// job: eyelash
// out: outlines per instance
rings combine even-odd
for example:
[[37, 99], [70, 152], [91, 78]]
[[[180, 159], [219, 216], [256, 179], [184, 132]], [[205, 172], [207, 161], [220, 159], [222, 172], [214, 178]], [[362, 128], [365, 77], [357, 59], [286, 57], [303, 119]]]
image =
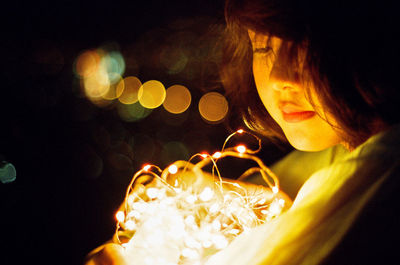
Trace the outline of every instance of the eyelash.
[[270, 47], [265, 47], [261, 48], [255, 48], [253, 52], [254, 53], [258, 53], [267, 54], [271, 52], [272, 50], [272, 48]]

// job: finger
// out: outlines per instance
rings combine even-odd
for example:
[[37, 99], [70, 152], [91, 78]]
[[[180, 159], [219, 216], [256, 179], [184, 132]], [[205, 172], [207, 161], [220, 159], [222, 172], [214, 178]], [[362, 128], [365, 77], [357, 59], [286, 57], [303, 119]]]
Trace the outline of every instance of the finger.
[[127, 265], [127, 261], [124, 252], [125, 251], [123, 247], [117, 244], [111, 243], [107, 244], [105, 244], [102, 248], [90, 257], [90, 260], [84, 265]]

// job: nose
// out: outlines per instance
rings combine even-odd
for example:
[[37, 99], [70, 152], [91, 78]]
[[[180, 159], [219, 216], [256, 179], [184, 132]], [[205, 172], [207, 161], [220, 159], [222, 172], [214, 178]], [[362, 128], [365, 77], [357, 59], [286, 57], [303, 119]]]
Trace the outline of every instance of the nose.
[[292, 83], [284, 82], [275, 82], [273, 88], [277, 91], [294, 92], [298, 90], [298, 85]]
[[283, 67], [274, 67], [271, 72], [270, 76], [270, 80], [275, 84], [274, 87], [276, 90], [283, 91], [293, 91], [298, 89], [299, 85], [298, 86], [299, 80], [298, 74], [294, 71], [287, 71], [289, 70]]

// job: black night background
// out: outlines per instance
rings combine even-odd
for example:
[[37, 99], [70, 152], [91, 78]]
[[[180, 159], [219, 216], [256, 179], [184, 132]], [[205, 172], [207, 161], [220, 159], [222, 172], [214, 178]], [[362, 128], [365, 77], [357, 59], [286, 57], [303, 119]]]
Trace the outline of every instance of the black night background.
[[[2, 61], [0, 99], [1, 120], [0, 127], [0, 160], [12, 163], [17, 170], [16, 180], [10, 183], [0, 183], [1, 245], [0, 264], [82, 264], [85, 256], [90, 250], [112, 237], [115, 227], [114, 214], [123, 199], [125, 190], [133, 174], [146, 162], [164, 167], [178, 159], [187, 159], [195, 153], [206, 151], [213, 152], [219, 149], [230, 132], [240, 125], [239, 118], [234, 116], [234, 109], [229, 105], [229, 116], [219, 123], [207, 123], [198, 112], [198, 103], [201, 96], [210, 91], [223, 92], [217, 73], [220, 39], [224, 24], [222, 0], [156, 1], [46, 1], [13, 1], [2, 7], [1, 56]], [[168, 87], [174, 84], [184, 85], [191, 91], [192, 99], [189, 109], [181, 114], [169, 114], [162, 106], [155, 109], [145, 118], [135, 121], [122, 120], [114, 103], [100, 108], [81, 94], [79, 79], [74, 71], [74, 66], [78, 57], [82, 52], [100, 47], [118, 51], [125, 60], [125, 76], [136, 76], [144, 82], [148, 80], [158, 80]], [[272, 144], [263, 156], [266, 163], [277, 158], [284, 152]], [[175, 66], [176, 47], [185, 52], [184, 64], [179, 71], [171, 71], [170, 65]], [[164, 61], [160, 59], [160, 54], [168, 55]], [[234, 166], [228, 168], [234, 172]]]

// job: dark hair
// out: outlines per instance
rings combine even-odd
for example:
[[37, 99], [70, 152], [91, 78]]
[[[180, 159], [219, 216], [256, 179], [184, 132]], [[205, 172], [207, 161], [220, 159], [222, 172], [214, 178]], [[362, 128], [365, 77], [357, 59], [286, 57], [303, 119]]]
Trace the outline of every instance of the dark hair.
[[286, 43], [290, 43], [288, 54], [292, 62], [298, 61], [299, 51], [305, 52], [304, 71], [300, 72], [302, 80], [309, 80], [314, 84], [316, 92], [326, 111], [333, 115], [345, 141], [354, 147], [365, 141], [369, 137], [382, 129], [382, 125], [389, 126], [399, 122], [399, 113], [400, 99], [398, 89], [400, 36], [398, 28], [399, 16], [395, 7], [390, 3], [383, 1], [323, 0], [226, 0], [225, 11], [227, 30], [221, 75], [224, 86], [232, 103], [239, 107], [241, 115], [250, 127], [265, 135], [285, 139], [282, 131], [269, 115], [258, 96], [252, 76], [252, 50], [247, 30], [278, 37]]

